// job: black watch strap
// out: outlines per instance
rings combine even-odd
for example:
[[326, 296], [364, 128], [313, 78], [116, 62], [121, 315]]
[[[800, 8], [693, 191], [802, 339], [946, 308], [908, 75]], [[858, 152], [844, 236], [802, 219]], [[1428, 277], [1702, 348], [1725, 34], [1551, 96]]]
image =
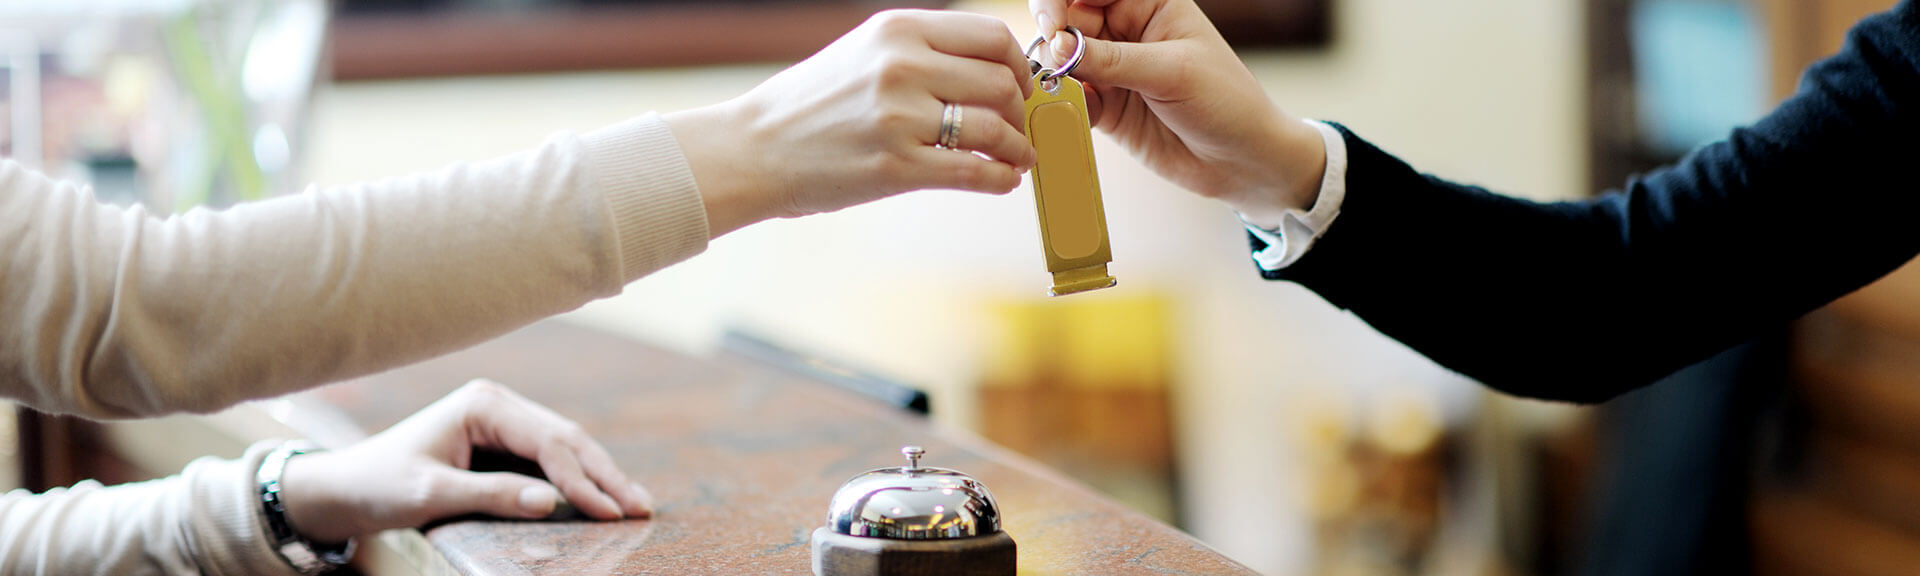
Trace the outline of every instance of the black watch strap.
[[307, 441], [295, 440], [284, 443], [264, 458], [256, 475], [267, 535], [276, 551], [294, 568], [302, 574], [314, 575], [326, 573], [351, 561], [357, 546], [353, 538], [336, 545], [319, 545], [305, 539], [294, 530], [287, 518], [284, 502], [281, 498], [281, 481], [287, 461], [296, 456], [317, 451], [318, 447]]

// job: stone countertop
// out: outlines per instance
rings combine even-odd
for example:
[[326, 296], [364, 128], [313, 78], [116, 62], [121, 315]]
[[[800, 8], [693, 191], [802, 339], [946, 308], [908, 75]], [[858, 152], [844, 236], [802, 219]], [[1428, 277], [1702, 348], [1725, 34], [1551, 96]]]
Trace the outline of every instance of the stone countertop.
[[697, 358], [552, 320], [435, 360], [315, 391], [306, 397], [338, 410], [354, 425], [369, 432], [385, 428], [475, 376], [494, 379], [577, 421], [605, 445], [624, 470], [654, 493], [658, 506], [653, 519], [615, 522], [462, 520], [427, 528], [425, 537], [456, 571], [467, 574], [810, 574], [809, 533], [824, 522], [828, 500], [845, 480], [868, 469], [898, 465], [900, 446], [914, 443], [928, 449], [923, 464], [966, 471], [990, 486], [1002, 506], [1004, 528], [1017, 542], [1021, 574], [1248, 574], [1252, 572], [1180, 531], [1126, 508], [1039, 464], [963, 431], [740, 357]]

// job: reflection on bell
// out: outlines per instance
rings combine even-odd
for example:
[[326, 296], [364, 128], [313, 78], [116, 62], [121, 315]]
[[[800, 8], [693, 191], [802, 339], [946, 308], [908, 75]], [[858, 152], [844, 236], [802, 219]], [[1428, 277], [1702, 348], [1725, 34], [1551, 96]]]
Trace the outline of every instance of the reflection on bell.
[[994, 498], [983, 484], [964, 474], [943, 468], [919, 467], [918, 461], [925, 451], [915, 445], [901, 449], [909, 461], [906, 467], [874, 469], [848, 480], [833, 496], [826, 524], [812, 534], [813, 570], [817, 576], [938, 575], [955, 574], [1014, 575], [1016, 566], [1015, 543], [1000, 527], [1000, 514]]

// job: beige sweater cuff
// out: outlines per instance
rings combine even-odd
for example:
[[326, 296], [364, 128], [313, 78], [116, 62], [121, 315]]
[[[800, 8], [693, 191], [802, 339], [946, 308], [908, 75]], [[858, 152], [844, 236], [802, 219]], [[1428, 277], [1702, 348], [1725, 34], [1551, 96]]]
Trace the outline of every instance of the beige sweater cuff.
[[687, 160], [664, 120], [656, 114], [648, 114], [587, 133], [583, 137], [598, 182], [609, 205], [619, 240], [623, 279], [626, 283], [702, 252], [708, 243], [709, 231], [704, 204]]
[[256, 480], [257, 471], [267, 454], [281, 444], [282, 440], [267, 440], [252, 445], [241, 459], [229, 460], [207, 457], [194, 461], [182, 473], [183, 480], [194, 493], [191, 499], [195, 509], [189, 513], [188, 529], [191, 533], [190, 541], [201, 572], [215, 575], [298, 575], [297, 571], [269, 543]]

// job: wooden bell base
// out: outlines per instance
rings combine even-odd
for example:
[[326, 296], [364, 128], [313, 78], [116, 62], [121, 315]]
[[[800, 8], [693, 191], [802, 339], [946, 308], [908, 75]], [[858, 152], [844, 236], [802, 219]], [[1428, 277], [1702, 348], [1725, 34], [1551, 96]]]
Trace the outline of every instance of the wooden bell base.
[[898, 540], [853, 536], [836, 532], [821, 526], [812, 533], [812, 568], [815, 576], [919, 576], [954, 575], [1013, 576], [1016, 571], [1016, 547], [1011, 537], [1005, 532], [987, 536], [945, 540]]

